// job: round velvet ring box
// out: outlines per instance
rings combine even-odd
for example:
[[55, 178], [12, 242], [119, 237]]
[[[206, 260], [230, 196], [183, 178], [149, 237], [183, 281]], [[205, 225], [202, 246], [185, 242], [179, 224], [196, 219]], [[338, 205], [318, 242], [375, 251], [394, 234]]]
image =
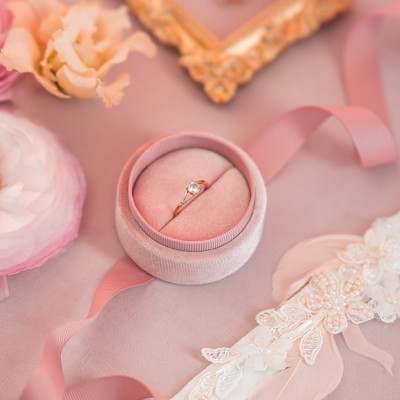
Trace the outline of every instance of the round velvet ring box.
[[[120, 241], [129, 257], [140, 267], [152, 275], [166, 281], [182, 284], [202, 284], [219, 280], [233, 273], [246, 263], [256, 249], [262, 233], [267, 201], [265, 185], [262, 176], [255, 164], [245, 152], [234, 144], [213, 135], [199, 132], [185, 132], [164, 136], [141, 147], [125, 165], [118, 184], [116, 211], [116, 226]], [[208, 189], [200, 191], [175, 217], [173, 212], [185, 195], [186, 185], [197, 181], [207, 181]]]

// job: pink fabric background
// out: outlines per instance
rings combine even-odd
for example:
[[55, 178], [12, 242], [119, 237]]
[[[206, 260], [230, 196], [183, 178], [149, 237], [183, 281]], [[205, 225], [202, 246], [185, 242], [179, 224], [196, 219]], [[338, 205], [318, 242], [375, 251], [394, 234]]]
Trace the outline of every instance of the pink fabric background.
[[[14, 99], [27, 117], [51, 129], [66, 142], [80, 160], [87, 176], [88, 193], [80, 236], [67, 251], [42, 267], [9, 278], [10, 298], [0, 303], [0, 399], [9, 400], [17, 399], [38, 361], [46, 332], [57, 324], [86, 316], [93, 291], [103, 275], [123, 254], [114, 229], [114, 202], [118, 176], [128, 157], [143, 143], [167, 132], [190, 129], [213, 132], [245, 147], [276, 117], [297, 106], [313, 104], [345, 104], [344, 93], [341, 77], [341, 51], [346, 34], [355, 19], [392, 2], [384, 0], [356, 0], [352, 12], [324, 28], [319, 34], [292, 47], [242, 89], [232, 103], [221, 107], [212, 104], [178, 65], [176, 52], [159, 45], [157, 58], [149, 60], [139, 55], [132, 55], [127, 63], [114, 69], [115, 74], [127, 69], [132, 73], [132, 82], [121, 105], [107, 112], [98, 101], [59, 100], [46, 93], [30, 79], [24, 79]], [[274, 306], [271, 296], [271, 276], [278, 260], [287, 249], [301, 239], [325, 233], [362, 233], [377, 216], [389, 215], [400, 209], [400, 163], [371, 170], [362, 170], [357, 163], [350, 140], [339, 124], [332, 121], [325, 124], [292, 161], [268, 186], [269, 200], [265, 230], [259, 249], [247, 265], [237, 273], [217, 283], [194, 287], [179, 286], [156, 280], [144, 287], [127, 291], [112, 301], [95, 324], [72, 340], [65, 349], [64, 362], [68, 385], [107, 374], [124, 374], [134, 376], [165, 395], [172, 396], [189, 380], [208, 364], [200, 356], [201, 347], [229, 346], [254, 326], [254, 316], [259, 310]], [[368, 339], [393, 354], [396, 360], [392, 377], [385, 374], [381, 366], [347, 350], [341, 337], [337, 337], [345, 366], [345, 372], [341, 385], [328, 400], [371, 399], [398, 400], [400, 391], [400, 353], [399, 322], [387, 325], [374, 321], [361, 327]], [[400, 141], [400, 73], [399, 27], [389, 21], [383, 28], [382, 67], [390, 114], [396, 134]], [[227, 16], [219, 25], [232, 29]], [[249, 8], [258, 2], [246, 0]], [[120, 2], [109, 0], [108, 4], [116, 6]]]

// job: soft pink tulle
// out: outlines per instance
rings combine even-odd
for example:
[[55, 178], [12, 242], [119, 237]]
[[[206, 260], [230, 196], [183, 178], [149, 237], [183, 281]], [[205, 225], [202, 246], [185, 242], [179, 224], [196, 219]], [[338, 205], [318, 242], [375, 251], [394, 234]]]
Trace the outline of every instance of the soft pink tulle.
[[3, 164], [1, 179], [0, 202], [0, 277], [2, 277], [1, 293], [3, 297], [8, 296], [4, 276], [39, 266], [65, 248], [77, 235], [80, 224], [85, 192], [85, 182], [83, 173], [77, 160], [61, 142], [47, 130], [11, 113], [0, 111], [0, 168]]
[[273, 278], [273, 299], [279, 304], [288, 299], [292, 296], [306, 284], [312, 275], [320, 268], [325, 269], [337, 269], [338, 265], [336, 259], [336, 254], [344, 249], [348, 244], [360, 241], [362, 237], [354, 235], [326, 235], [309, 239], [302, 241], [289, 250], [282, 258], [276, 268]]
[[393, 371], [391, 371], [394, 361], [393, 356], [381, 349], [368, 342], [364, 336], [359, 325], [349, 324], [348, 328], [342, 333], [344, 339], [347, 345], [351, 350], [376, 361], [380, 363], [391, 376]]

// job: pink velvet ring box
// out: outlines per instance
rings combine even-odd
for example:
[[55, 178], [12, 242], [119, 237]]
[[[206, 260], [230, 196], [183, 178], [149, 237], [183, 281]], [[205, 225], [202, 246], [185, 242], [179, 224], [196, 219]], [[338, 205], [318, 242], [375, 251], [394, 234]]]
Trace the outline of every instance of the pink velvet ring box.
[[[255, 164], [245, 152], [234, 144], [213, 135], [199, 132], [185, 132], [164, 136], [141, 147], [126, 164], [121, 175], [117, 190], [116, 225], [119, 239], [129, 257], [140, 267], [152, 275], [166, 281], [182, 284], [203, 284], [219, 280], [231, 274], [243, 266], [255, 251], [262, 233], [267, 201], [265, 185], [261, 174]], [[186, 187], [191, 181], [207, 180], [210, 188], [201, 191], [174, 217], [174, 210], [185, 195]]]

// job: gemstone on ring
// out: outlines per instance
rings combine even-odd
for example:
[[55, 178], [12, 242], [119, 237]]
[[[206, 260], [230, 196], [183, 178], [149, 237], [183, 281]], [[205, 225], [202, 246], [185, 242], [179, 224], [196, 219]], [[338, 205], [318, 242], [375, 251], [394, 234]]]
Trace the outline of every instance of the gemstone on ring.
[[201, 187], [199, 183], [195, 182], [190, 182], [186, 187], [189, 193], [194, 194], [198, 193], [201, 189]]
[[199, 192], [203, 190], [208, 190], [209, 186], [208, 182], [204, 180], [200, 180], [196, 181], [192, 181], [187, 185], [186, 186], [186, 192], [183, 198], [176, 207], [173, 212], [175, 218], [178, 214], [186, 204], [192, 200], [194, 196], [196, 196]]

